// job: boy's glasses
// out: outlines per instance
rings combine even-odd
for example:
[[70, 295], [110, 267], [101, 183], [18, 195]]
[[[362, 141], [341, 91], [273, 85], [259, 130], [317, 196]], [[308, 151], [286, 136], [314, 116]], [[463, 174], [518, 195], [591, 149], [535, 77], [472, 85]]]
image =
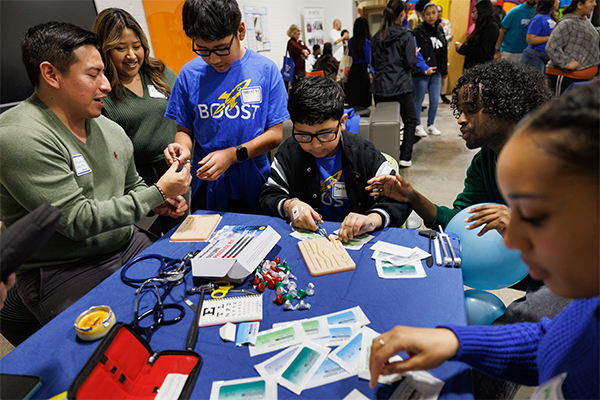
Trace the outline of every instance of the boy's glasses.
[[336, 140], [339, 130], [340, 126], [340, 122], [338, 122], [338, 126], [334, 131], [315, 134], [301, 133], [295, 133], [295, 128], [293, 126], [292, 135], [297, 142], [302, 143], [311, 143], [315, 137], [319, 142], [323, 143], [330, 142]]
[[204, 57], [210, 57], [211, 53], [213, 53], [217, 55], [218, 56], [226, 56], [230, 55], [232, 45], [234, 40], [237, 34], [233, 34], [231, 40], [227, 48], [208, 50], [210, 49], [200, 49], [196, 48], [196, 45], [194, 41], [192, 41], [192, 51], [198, 55]]

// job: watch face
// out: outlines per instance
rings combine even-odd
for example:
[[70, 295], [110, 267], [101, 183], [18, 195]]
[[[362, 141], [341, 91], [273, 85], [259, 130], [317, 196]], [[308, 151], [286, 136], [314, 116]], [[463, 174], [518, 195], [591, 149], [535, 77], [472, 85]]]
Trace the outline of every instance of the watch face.
[[247, 159], [248, 157], [248, 152], [246, 147], [240, 145], [238, 146], [236, 146], [236, 156], [239, 162]]

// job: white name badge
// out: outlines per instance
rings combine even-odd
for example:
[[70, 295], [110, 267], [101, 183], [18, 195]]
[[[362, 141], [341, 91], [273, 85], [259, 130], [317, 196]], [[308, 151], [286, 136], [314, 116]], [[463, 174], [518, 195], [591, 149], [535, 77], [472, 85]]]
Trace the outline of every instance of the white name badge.
[[567, 372], [564, 372], [547, 381], [540, 385], [536, 391], [532, 395], [531, 400], [563, 400], [564, 396], [562, 390], [562, 385], [567, 376]]
[[154, 85], [148, 85], [148, 91], [150, 96], [154, 98], [160, 98], [167, 99], [167, 96], [162, 93], [158, 91]]
[[240, 90], [241, 95], [243, 104], [257, 104], [262, 103], [262, 89], [259, 85], [255, 87], [250, 87]]
[[346, 190], [346, 187], [345, 183], [341, 183], [339, 182], [334, 184], [333, 189], [333, 197], [338, 199], [342, 198], [346, 199], [348, 198]]
[[72, 157], [77, 177], [78, 176], [92, 172], [89, 166], [86, 161], [81, 154], [77, 154]]

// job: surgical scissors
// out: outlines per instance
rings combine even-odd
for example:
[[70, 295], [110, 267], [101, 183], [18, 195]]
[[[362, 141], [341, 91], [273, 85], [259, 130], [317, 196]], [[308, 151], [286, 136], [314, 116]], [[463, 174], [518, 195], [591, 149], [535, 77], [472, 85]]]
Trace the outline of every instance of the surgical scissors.
[[211, 298], [216, 299], [220, 299], [226, 297], [227, 293], [232, 292], [248, 294], [256, 294], [256, 293], [243, 289], [236, 289], [230, 282], [226, 281], [214, 281], [213, 286], [211, 294]]

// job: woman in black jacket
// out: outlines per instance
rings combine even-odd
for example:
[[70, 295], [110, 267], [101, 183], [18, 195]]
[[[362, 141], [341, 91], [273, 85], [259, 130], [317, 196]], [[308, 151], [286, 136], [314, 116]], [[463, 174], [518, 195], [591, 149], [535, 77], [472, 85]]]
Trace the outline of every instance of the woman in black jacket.
[[[439, 102], [442, 80], [447, 77], [447, 44], [444, 32], [438, 19], [438, 12], [436, 4], [432, 3], [427, 3], [422, 13], [424, 20], [414, 31], [418, 47], [423, 58], [429, 67], [434, 69], [433, 74], [424, 74], [419, 71], [413, 74], [413, 81], [415, 88], [415, 109], [417, 117], [417, 122], [416, 133], [418, 136], [437, 135], [442, 134], [434, 125]], [[422, 104], [427, 90], [429, 93], [429, 104], [427, 124], [426, 131], [421, 124], [420, 117]]]
[[383, 13], [381, 30], [373, 36], [372, 44], [372, 66], [375, 72], [371, 88], [374, 98], [375, 104], [382, 102], [400, 102], [400, 115], [404, 124], [404, 132], [400, 152], [399, 166], [409, 168], [412, 164], [411, 160], [415, 129], [417, 120], [414, 104], [412, 70], [417, 64], [416, 51], [412, 32], [400, 25], [405, 15], [406, 5], [402, 0], [390, 0]]
[[499, 27], [497, 21], [494, 17], [494, 11], [492, 3], [488, 0], [480, 0], [473, 8], [472, 13], [472, 17], [475, 23], [475, 28], [471, 34], [466, 39], [464, 44], [457, 42], [455, 43], [456, 51], [460, 54], [465, 56], [464, 69], [467, 69], [474, 65], [493, 60], [495, 52], [495, 45], [499, 35]]

